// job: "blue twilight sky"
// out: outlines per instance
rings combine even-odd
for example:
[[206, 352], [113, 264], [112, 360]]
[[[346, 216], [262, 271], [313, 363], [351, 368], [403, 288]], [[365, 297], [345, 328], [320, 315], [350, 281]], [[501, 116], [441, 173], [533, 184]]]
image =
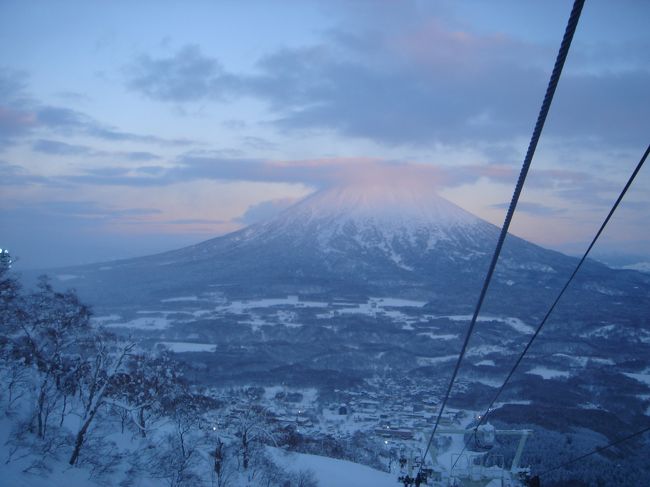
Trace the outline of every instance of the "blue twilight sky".
[[[220, 235], [272, 215], [316, 189], [371, 176], [395, 180], [400, 174], [430, 179], [432, 190], [500, 226], [572, 4], [568, 1], [414, 1], [406, 0], [184, 1], [0, 1], [0, 248], [9, 248], [23, 268], [75, 264], [141, 255], [178, 247]], [[647, 28], [650, 2], [588, 0], [513, 226], [514, 233], [545, 246], [573, 253], [582, 252], [650, 140], [650, 35]], [[644, 170], [596, 250], [650, 259], [650, 169]]]

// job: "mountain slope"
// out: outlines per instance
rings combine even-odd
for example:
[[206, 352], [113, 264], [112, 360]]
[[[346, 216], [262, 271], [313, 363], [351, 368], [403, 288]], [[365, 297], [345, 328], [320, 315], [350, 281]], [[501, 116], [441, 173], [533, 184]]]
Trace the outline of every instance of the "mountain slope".
[[[438, 196], [428, 188], [411, 184], [407, 187], [372, 185], [333, 188], [316, 193], [288, 209], [270, 221], [254, 225], [233, 233], [178, 250], [141, 258], [65, 269], [57, 273], [66, 277], [65, 285], [77, 288], [82, 297], [97, 306], [141, 305], [183, 295], [218, 292], [230, 297], [247, 297], [295, 294], [320, 296], [359, 297], [374, 295], [416, 298], [445, 305], [448, 311], [464, 311], [473, 305], [499, 234], [498, 228]], [[531, 306], [531, 294], [545, 303], [569, 274], [577, 261], [573, 258], [540, 247], [510, 235], [504, 247], [491, 291], [523, 306]], [[643, 290], [634, 283], [644, 279], [636, 273], [613, 270], [591, 261], [580, 275], [582, 287], [590, 287], [612, 296]]]

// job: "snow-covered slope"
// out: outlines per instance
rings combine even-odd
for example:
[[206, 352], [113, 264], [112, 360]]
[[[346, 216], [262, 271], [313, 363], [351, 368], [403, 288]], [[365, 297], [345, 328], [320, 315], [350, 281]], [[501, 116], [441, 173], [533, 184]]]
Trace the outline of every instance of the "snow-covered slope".
[[260, 232], [271, 230], [293, 233], [301, 228], [316, 224], [319, 230], [326, 233], [320, 236], [327, 238], [327, 232], [337, 231], [341, 232], [349, 225], [354, 225], [364, 229], [378, 230], [387, 237], [401, 233], [414, 235], [423, 230], [436, 230], [440, 238], [450, 237], [453, 232], [462, 228], [471, 228], [485, 223], [475, 216], [436, 194], [433, 190], [424, 186], [417, 186], [347, 185], [317, 192], [298, 203], [277, 218], [256, 230]]
[[341, 487], [345, 486], [368, 487], [395, 487], [398, 475], [380, 471], [364, 465], [347, 461], [322, 456], [289, 452], [273, 448], [268, 448], [274, 462], [290, 472], [307, 471], [312, 473], [319, 487]]
[[477, 246], [478, 241], [494, 235], [496, 228], [441, 197], [425, 185], [389, 186], [375, 185], [351, 185], [320, 191], [300, 202], [269, 222], [249, 228], [242, 233], [241, 241], [267, 242], [278, 239], [291, 239], [293, 245], [309, 243], [323, 253], [342, 252], [353, 250], [376, 251], [393, 261], [399, 267], [410, 270], [405, 252], [423, 253], [433, 250], [439, 242], [453, 242], [460, 246]]

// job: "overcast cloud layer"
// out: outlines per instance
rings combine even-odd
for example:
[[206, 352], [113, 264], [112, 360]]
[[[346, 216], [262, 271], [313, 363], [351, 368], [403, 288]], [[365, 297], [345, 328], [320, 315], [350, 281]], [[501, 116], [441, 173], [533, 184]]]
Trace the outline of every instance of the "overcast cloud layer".
[[[0, 244], [20, 256], [25, 267], [94, 261], [154, 252], [219, 235], [272, 216], [312, 191], [337, 184], [359, 183], [370, 177], [393, 182], [413, 178], [430, 182], [431, 188], [490, 221], [500, 224], [534, 123], [568, 14], [566, 3], [476, 2], [319, 2], [303, 2], [196, 5], [191, 9], [142, 1], [128, 8], [118, 3], [95, 8], [78, 1], [25, 3], [10, 0], [0, 5], [0, 45], [4, 46], [0, 75]], [[596, 0], [586, 6], [515, 221], [515, 232], [541, 244], [573, 251], [589, 239], [648, 143], [650, 42], [644, 28], [650, 9], [646, 2], [628, 2], [625, 9]], [[647, 170], [624, 204], [601, 251], [646, 254], [650, 244], [646, 217], [650, 210]], [[49, 228], [50, 243], [40, 237]]]
[[[205, 55], [197, 45], [184, 46], [168, 57], [154, 58], [143, 54], [127, 70], [127, 87], [152, 99], [172, 103], [219, 101], [239, 97], [254, 97], [266, 102], [275, 116], [271, 123], [285, 130], [331, 129], [343, 136], [368, 138], [383, 144], [424, 144], [510, 141], [513, 137], [528, 135], [546, 85], [552, 57], [535, 46], [527, 46], [501, 36], [482, 36], [447, 31], [434, 23], [414, 27], [414, 31], [393, 39], [371, 32], [363, 36], [340, 32], [330, 34], [330, 44], [276, 51], [258, 60], [254, 74], [229, 73], [217, 59]], [[645, 123], [650, 103], [646, 87], [650, 85], [650, 72], [641, 69], [621, 72], [608, 71], [568, 73], [564, 78], [560, 92], [562, 99], [554, 113], [555, 122], [549, 126], [548, 134], [565, 138], [580, 137], [606, 144], [627, 144], [646, 136]]]

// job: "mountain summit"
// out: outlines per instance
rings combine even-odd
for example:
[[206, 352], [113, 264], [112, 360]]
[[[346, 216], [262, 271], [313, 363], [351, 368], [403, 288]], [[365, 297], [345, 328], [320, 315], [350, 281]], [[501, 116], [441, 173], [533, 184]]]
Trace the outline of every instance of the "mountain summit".
[[475, 252], [499, 234], [497, 228], [455, 205], [421, 184], [414, 186], [367, 184], [331, 188], [317, 192], [291, 207], [270, 221], [252, 226], [233, 236], [242, 246], [279, 243], [293, 252], [318, 252], [322, 256], [316, 258], [347, 268], [377, 266], [387, 269], [397, 268], [415, 272], [427, 255], [440, 249], [440, 254]]
[[324, 217], [339, 218], [345, 220], [370, 221], [393, 228], [400, 227], [412, 227], [432, 225], [444, 227], [475, 224], [480, 219], [436, 194], [434, 190], [424, 184], [390, 185], [375, 183], [340, 186], [319, 191], [306, 198], [291, 208], [287, 213], [295, 217], [306, 219]]
[[402, 234], [414, 236], [426, 229], [434, 230], [440, 238], [444, 238], [447, 232], [478, 225], [485, 222], [438, 195], [429, 188], [422, 186], [374, 185], [350, 185], [323, 190], [313, 194], [290, 208], [281, 215], [259, 228], [262, 233], [273, 228], [291, 233], [300, 232], [307, 228], [320, 232], [345, 233], [356, 232], [362, 234], [368, 230], [378, 230], [388, 238]]

